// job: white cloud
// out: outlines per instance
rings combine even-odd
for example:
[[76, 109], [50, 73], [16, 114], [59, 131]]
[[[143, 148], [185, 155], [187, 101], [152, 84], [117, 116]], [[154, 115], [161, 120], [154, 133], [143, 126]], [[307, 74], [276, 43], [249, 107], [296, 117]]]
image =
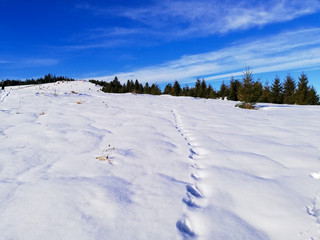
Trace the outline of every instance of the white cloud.
[[[245, 30], [257, 26], [263, 26], [267, 24], [289, 21], [296, 18], [314, 13], [320, 10], [320, 1], [316, 0], [290, 0], [249, 1], [239, 0], [241, 1], [195, 0], [188, 1], [174, 0], [176, 1], [169, 0], [162, 1], [155, 5], [147, 6], [136, 8], [120, 8], [109, 13], [128, 18], [144, 24], [152, 29], [154, 34], [161, 34], [169, 38], [197, 37], [210, 35], [220, 33], [225, 33], [237, 30]], [[107, 14], [100, 10], [98, 10], [102, 14]]]
[[[107, 48], [111, 45], [116, 47], [125, 45], [128, 41], [137, 43], [144, 39], [159, 41], [164, 41], [179, 40], [189, 38], [196, 38], [222, 34], [226, 34], [230, 32], [247, 30], [256, 27], [262, 27], [268, 24], [272, 24], [289, 21], [294, 19], [320, 11], [320, 0], [267, 0], [269, 1], [255, 0], [224, 1], [218, 0], [191, 0], [187, 1], [179, 0], [163, 0], [147, 5], [132, 7], [113, 7], [105, 8], [88, 4], [82, 5], [77, 5], [78, 9], [85, 10], [86, 14], [90, 13], [100, 17], [112, 18], [126, 18], [131, 23], [125, 27], [121, 25], [123, 19], [118, 24], [104, 28], [90, 29], [77, 39], [88, 44], [83, 44], [79, 43], [79, 46], [71, 46], [70, 49], [77, 50], [92, 48]], [[121, 42], [124, 38], [127, 42]], [[116, 43], [112, 45], [112, 40]]]
[[11, 68], [27, 68], [40, 67], [51, 66], [55, 65], [59, 63], [59, 60], [55, 59], [47, 58], [15, 58], [10, 61], [8, 67]]
[[264, 38], [265, 39], [238, 42], [226, 48], [216, 51], [201, 54], [184, 56], [177, 60], [164, 63], [160, 65], [146, 67], [130, 72], [115, 73], [111, 75], [97, 78], [101, 80], [111, 81], [116, 74], [122, 82], [128, 79], [138, 79], [142, 82], [155, 82], [159, 83], [177, 80], [181, 82], [193, 82], [196, 77], [204, 77], [208, 80], [221, 79], [227, 77], [240, 75], [247, 65], [256, 73], [263, 73], [267, 72], [288, 70], [313, 68], [320, 69], [320, 28], [314, 28], [284, 33]]
[[82, 43], [75, 45], [68, 45], [60, 47], [56, 47], [56, 48], [65, 50], [69, 51], [84, 50], [100, 48], [103, 49], [112, 48], [122, 46], [128, 44], [128, 41], [126, 40], [119, 39], [115, 40], [107, 40], [99, 42], [89, 43]]

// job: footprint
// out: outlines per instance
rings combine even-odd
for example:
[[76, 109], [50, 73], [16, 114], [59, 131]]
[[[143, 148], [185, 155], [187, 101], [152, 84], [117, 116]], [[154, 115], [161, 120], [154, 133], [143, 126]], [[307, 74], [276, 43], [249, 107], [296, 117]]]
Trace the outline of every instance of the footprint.
[[320, 224], [320, 196], [316, 196], [314, 200], [313, 206], [309, 207], [307, 207], [308, 214], [316, 218], [317, 219], [317, 223]]
[[187, 185], [186, 188], [187, 192], [194, 196], [198, 198], [203, 198], [203, 196], [199, 189], [195, 186], [193, 185]]
[[201, 168], [197, 165], [199, 164], [194, 163], [196, 164], [192, 164], [191, 167], [198, 170]]
[[201, 208], [201, 206], [195, 202], [195, 199], [191, 194], [187, 193], [187, 197], [183, 198], [182, 200], [188, 207], [193, 208]]
[[198, 180], [201, 178], [195, 173], [192, 173], [191, 176], [193, 179]]
[[198, 155], [196, 151], [194, 149], [190, 148], [189, 150], [191, 154], [196, 155]]
[[179, 220], [177, 221], [176, 226], [179, 231], [186, 237], [190, 237], [193, 238], [196, 236], [194, 232], [193, 232], [191, 228], [191, 224], [189, 220], [185, 216], [183, 217]]
[[207, 207], [208, 205], [208, 199], [204, 198], [205, 197], [199, 198], [194, 196], [189, 193], [188, 192], [186, 197], [182, 199], [182, 202], [186, 204], [189, 208], [194, 209], [203, 209]]

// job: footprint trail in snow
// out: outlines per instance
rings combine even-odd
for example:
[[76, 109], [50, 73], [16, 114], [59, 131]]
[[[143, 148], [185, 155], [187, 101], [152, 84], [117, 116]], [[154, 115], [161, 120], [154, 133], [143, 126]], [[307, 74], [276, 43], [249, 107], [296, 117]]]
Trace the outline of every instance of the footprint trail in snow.
[[193, 211], [198, 211], [205, 207], [206, 207], [206, 201], [204, 193], [199, 189], [198, 184], [199, 180], [202, 180], [198, 174], [200, 170], [198, 167], [197, 162], [199, 158], [199, 155], [188, 138], [184, 133], [182, 123], [179, 116], [173, 109], [172, 112], [174, 119], [174, 123], [175, 127], [180, 134], [185, 140], [189, 148], [189, 159], [193, 162], [190, 166], [193, 170], [190, 174], [191, 182], [186, 185], [186, 196], [182, 200], [186, 207], [184, 215], [177, 221], [176, 226], [182, 235], [184, 239], [196, 238], [197, 234], [194, 230], [192, 224], [192, 218], [190, 213]]
[[[314, 197], [313, 206], [307, 206], [307, 208], [308, 214], [316, 218], [319, 229], [319, 234], [320, 232], [320, 188], [317, 192], [316, 196]], [[309, 175], [315, 179], [319, 180], [320, 178], [320, 171], [318, 172], [314, 172]], [[320, 239], [320, 238], [316, 237], [312, 239]], [[320, 151], [320, 146], [319, 149]]]

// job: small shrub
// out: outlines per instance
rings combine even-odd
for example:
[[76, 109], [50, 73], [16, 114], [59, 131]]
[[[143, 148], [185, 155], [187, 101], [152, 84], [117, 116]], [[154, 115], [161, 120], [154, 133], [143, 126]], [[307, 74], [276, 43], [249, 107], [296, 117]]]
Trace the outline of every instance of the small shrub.
[[254, 105], [250, 103], [242, 102], [244, 103], [239, 103], [234, 106], [237, 107], [244, 109], [252, 109], [250, 110], [256, 109]]

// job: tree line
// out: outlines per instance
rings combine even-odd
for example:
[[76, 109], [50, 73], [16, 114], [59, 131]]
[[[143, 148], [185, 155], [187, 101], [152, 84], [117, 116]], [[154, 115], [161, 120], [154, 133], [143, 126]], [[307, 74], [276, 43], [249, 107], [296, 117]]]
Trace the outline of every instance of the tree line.
[[133, 81], [134, 80], [128, 80], [127, 83], [121, 84], [117, 77], [115, 77], [113, 81], [109, 82], [94, 80], [89, 80], [89, 83], [90, 82], [97, 85], [102, 86], [102, 91], [108, 93], [132, 93], [143, 94], [160, 95], [163, 93], [162, 92], [158, 85], [154, 84], [150, 86], [148, 82], [146, 82], [144, 86], [137, 80]]
[[243, 75], [242, 80], [235, 79], [232, 77], [228, 84], [223, 82], [217, 92], [211, 85], [206, 83], [204, 79], [198, 79], [193, 87], [186, 86], [182, 87], [178, 81], [175, 81], [174, 84], [168, 83], [162, 92], [156, 84], [149, 85], [147, 81], [144, 86], [137, 80], [128, 80], [126, 84], [121, 84], [116, 76], [113, 81], [109, 82], [93, 80], [89, 81], [102, 87], [101, 91], [109, 93], [127, 93], [129, 92], [141, 94], [150, 94], [154, 95], [167, 94], [174, 96], [187, 96], [203, 98], [210, 98], [214, 99], [218, 98], [231, 100], [234, 101], [240, 101], [244, 103], [243, 107], [252, 107], [255, 103], [259, 102], [283, 104], [314, 105], [320, 105], [319, 96], [313, 86], [309, 86], [307, 75], [302, 73], [297, 82], [288, 74], [282, 83], [279, 77], [275, 77], [271, 85], [267, 83], [263, 85], [260, 80], [254, 81], [252, 72], [248, 68]]
[[[155, 95], [168, 94], [174, 96], [188, 96], [202, 98], [209, 98], [214, 99], [218, 98], [236, 101], [240, 101], [246, 104], [245, 106], [252, 106], [258, 102], [285, 104], [316, 105], [320, 104], [319, 96], [314, 87], [309, 85], [308, 79], [306, 74], [302, 73], [297, 82], [288, 74], [282, 83], [279, 77], [275, 78], [270, 86], [267, 82], [263, 85], [260, 80], [255, 81], [253, 78], [253, 72], [247, 68], [243, 75], [242, 80], [232, 78], [227, 84], [223, 81], [218, 91], [215, 89], [203, 79], [198, 79], [193, 87], [185, 86], [183, 88], [177, 80], [174, 84], [168, 83], [162, 92], [157, 84], [152, 84], [151, 87], [147, 81], [143, 86], [138, 80], [129, 80], [122, 85], [116, 76], [113, 81], [109, 82], [94, 80], [89, 80], [90, 82], [102, 87], [102, 92], [115, 93], [125, 93], [150, 94]], [[43, 78], [22, 80], [2, 80], [1, 85], [6, 86], [26, 85], [51, 83], [59, 81], [74, 81], [74, 79], [56, 75], [46, 74]]]
[[1, 83], [2, 86], [11, 86], [26, 85], [41, 84], [58, 82], [59, 81], [74, 81], [74, 79], [65, 77], [63, 76], [59, 76], [48, 74], [43, 77], [36, 79], [19, 80], [12, 80], [6, 79], [8, 80], [2, 80]]

